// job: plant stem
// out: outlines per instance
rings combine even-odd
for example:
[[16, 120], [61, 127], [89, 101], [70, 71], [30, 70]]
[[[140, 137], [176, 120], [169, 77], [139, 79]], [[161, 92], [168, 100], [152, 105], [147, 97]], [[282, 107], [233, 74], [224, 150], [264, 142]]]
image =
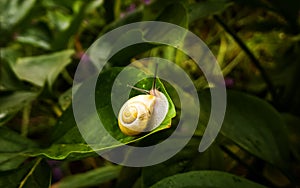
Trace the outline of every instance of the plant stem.
[[63, 77], [67, 82], [68, 84], [72, 85], [73, 83], [73, 79], [70, 75], [66, 69], [62, 69], [64, 70], [61, 72]]
[[236, 42], [245, 53], [247, 54], [251, 61], [260, 72], [272, 96], [273, 100], [274, 101], [276, 102], [277, 101], [277, 97], [276, 90], [272, 82], [264, 68], [262, 66], [260, 62], [254, 55], [242, 40], [238, 37], [236, 33], [231, 30], [222, 20], [219, 16], [215, 15], [214, 14], [214, 18], [222, 27]]
[[120, 18], [121, 10], [120, 12], [121, 5], [121, 1], [120, 0], [116, 0], [114, 3], [114, 15], [115, 19], [116, 19]]
[[25, 184], [28, 179], [33, 173], [36, 168], [40, 162], [41, 162], [42, 158], [41, 158], [37, 159], [37, 160], [34, 165], [29, 172], [21, 182], [19, 186], [19, 188], [22, 188]]
[[26, 137], [28, 133], [28, 131], [30, 120], [31, 104], [29, 103], [25, 105], [23, 109], [22, 118], [21, 134], [22, 136]]

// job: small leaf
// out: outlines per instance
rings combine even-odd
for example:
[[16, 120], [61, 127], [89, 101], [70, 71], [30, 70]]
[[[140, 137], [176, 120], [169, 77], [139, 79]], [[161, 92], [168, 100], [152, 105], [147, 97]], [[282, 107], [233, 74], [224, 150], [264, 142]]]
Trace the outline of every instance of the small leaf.
[[30, 82], [38, 86], [43, 87], [46, 82], [49, 84], [50, 88], [59, 74], [71, 61], [70, 56], [75, 52], [72, 50], [66, 50], [64, 51], [63, 51], [47, 55], [36, 56], [32, 57], [19, 58], [15, 64], [14, 63], [13, 68], [19, 78]]
[[70, 188], [70, 187], [74, 188], [87, 187], [94, 186], [98, 186], [101, 184], [117, 178], [120, 172], [121, 168], [121, 166], [115, 166], [109, 165], [111, 166], [106, 166], [102, 167], [79, 174], [72, 175], [62, 179], [61, 181], [56, 184], [60, 188]]
[[169, 187], [172, 188], [195, 187], [200, 187], [221, 188], [235, 187], [252, 188], [264, 188], [264, 186], [259, 184], [257, 184], [246, 179], [242, 178], [238, 176], [223, 172], [215, 171], [192, 171], [190, 172], [184, 173], [165, 178], [154, 185], [150, 187], [153, 188], [159, 188], [163, 187], [165, 188]]
[[46, 50], [50, 50], [50, 38], [46, 32], [41, 28], [35, 27], [37, 28], [30, 28], [23, 34], [21, 34], [16, 38], [18, 42], [24, 43], [26, 44], [30, 44], [36, 47], [38, 47], [42, 48]]

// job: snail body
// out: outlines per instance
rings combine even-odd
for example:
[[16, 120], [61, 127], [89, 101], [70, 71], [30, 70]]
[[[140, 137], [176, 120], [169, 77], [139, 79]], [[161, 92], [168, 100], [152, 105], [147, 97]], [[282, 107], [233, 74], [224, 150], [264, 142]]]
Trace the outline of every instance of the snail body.
[[[118, 124], [121, 131], [128, 136], [132, 136], [140, 134], [142, 132], [148, 132], [158, 127], [162, 123], [166, 116], [168, 112], [169, 105], [167, 97], [161, 92], [156, 89], [155, 86], [156, 77], [154, 77], [154, 81], [152, 89], [146, 94], [142, 94], [131, 98], [127, 101], [124, 104], [121, 108], [118, 115]], [[131, 88], [142, 90], [138, 88], [133, 87]]]

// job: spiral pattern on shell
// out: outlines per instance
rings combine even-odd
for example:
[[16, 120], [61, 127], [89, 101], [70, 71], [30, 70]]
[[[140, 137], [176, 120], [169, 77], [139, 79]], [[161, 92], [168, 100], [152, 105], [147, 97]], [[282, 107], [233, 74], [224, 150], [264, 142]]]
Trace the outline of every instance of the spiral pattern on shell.
[[128, 104], [124, 109], [122, 113], [122, 119], [124, 123], [128, 124], [133, 122], [137, 120], [137, 118], [141, 121], [148, 120], [151, 114], [150, 110], [144, 103], [139, 101], [135, 101], [135, 102]]
[[130, 99], [124, 104], [119, 113], [118, 118], [118, 123], [121, 130], [124, 134], [131, 135], [136, 135], [145, 130], [150, 119], [152, 114], [154, 105], [155, 103], [155, 99], [156, 97], [152, 95], [139, 95]]

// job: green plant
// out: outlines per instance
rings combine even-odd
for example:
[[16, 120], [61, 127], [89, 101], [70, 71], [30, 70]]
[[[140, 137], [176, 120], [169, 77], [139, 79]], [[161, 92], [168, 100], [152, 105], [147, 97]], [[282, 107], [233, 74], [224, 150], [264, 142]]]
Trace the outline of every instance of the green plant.
[[[299, 4], [292, 0], [283, 2], [276, 0], [255, 0], [248, 2], [237, 0], [207, 0], [203, 1], [191, 0], [140, 1], [136, 0], [117, 1], [101, 0], [40, 0], [1, 0], [0, 5], [0, 45], [1, 49], [0, 80], [0, 187], [165, 187], [184, 187], [188, 186], [203, 187], [294, 187], [299, 184], [299, 163], [300, 159], [299, 98], [300, 91], [298, 85], [300, 66], [299, 61], [300, 47]], [[102, 99], [110, 97], [109, 89], [118, 73], [135, 58], [146, 57], [150, 54], [171, 60], [184, 69], [194, 81], [201, 104], [201, 114], [198, 127], [193, 137], [183, 150], [170, 159], [160, 164], [142, 168], [124, 167], [110, 163], [97, 155], [85, 142], [79, 132], [74, 119], [71, 104], [71, 92], [73, 76], [80, 59], [89, 61], [89, 57], [83, 52], [99, 37], [119, 26], [134, 22], [155, 20], [173, 23], [188, 29], [197, 35], [205, 42], [215, 55], [223, 72], [228, 90], [228, 96], [226, 116], [220, 134], [207, 151], [199, 153], [197, 149], [210, 113], [210, 97], [204, 76], [194, 63], [182, 52], [171, 47], [152, 45], [137, 45], [125, 49], [110, 59], [108, 68], [100, 74], [101, 84], [98, 88], [101, 92], [96, 91], [98, 112], [104, 119], [107, 130], [122, 142], [136, 146], [144, 146], [158, 143], [167, 138], [176, 127], [169, 128], [169, 119], [156, 130], [141, 137], [131, 137], [123, 135], [117, 127], [117, 119], [113, 117], [106, 107], [107, 103]], [[172, 120], [174, 124], [179, 121], [180, 107], [177, 94], [168, 83], [160, 82], [161, 88], [166, 88], [175, 105], [177, 116]], [[119, 146], [104, 142], [99, 145], [100, 150]], [[146, 79], [140, 83], [151, 87], [151, 80]], [[86, 75], [93, 74], [93, 70], [86, 69]]]

